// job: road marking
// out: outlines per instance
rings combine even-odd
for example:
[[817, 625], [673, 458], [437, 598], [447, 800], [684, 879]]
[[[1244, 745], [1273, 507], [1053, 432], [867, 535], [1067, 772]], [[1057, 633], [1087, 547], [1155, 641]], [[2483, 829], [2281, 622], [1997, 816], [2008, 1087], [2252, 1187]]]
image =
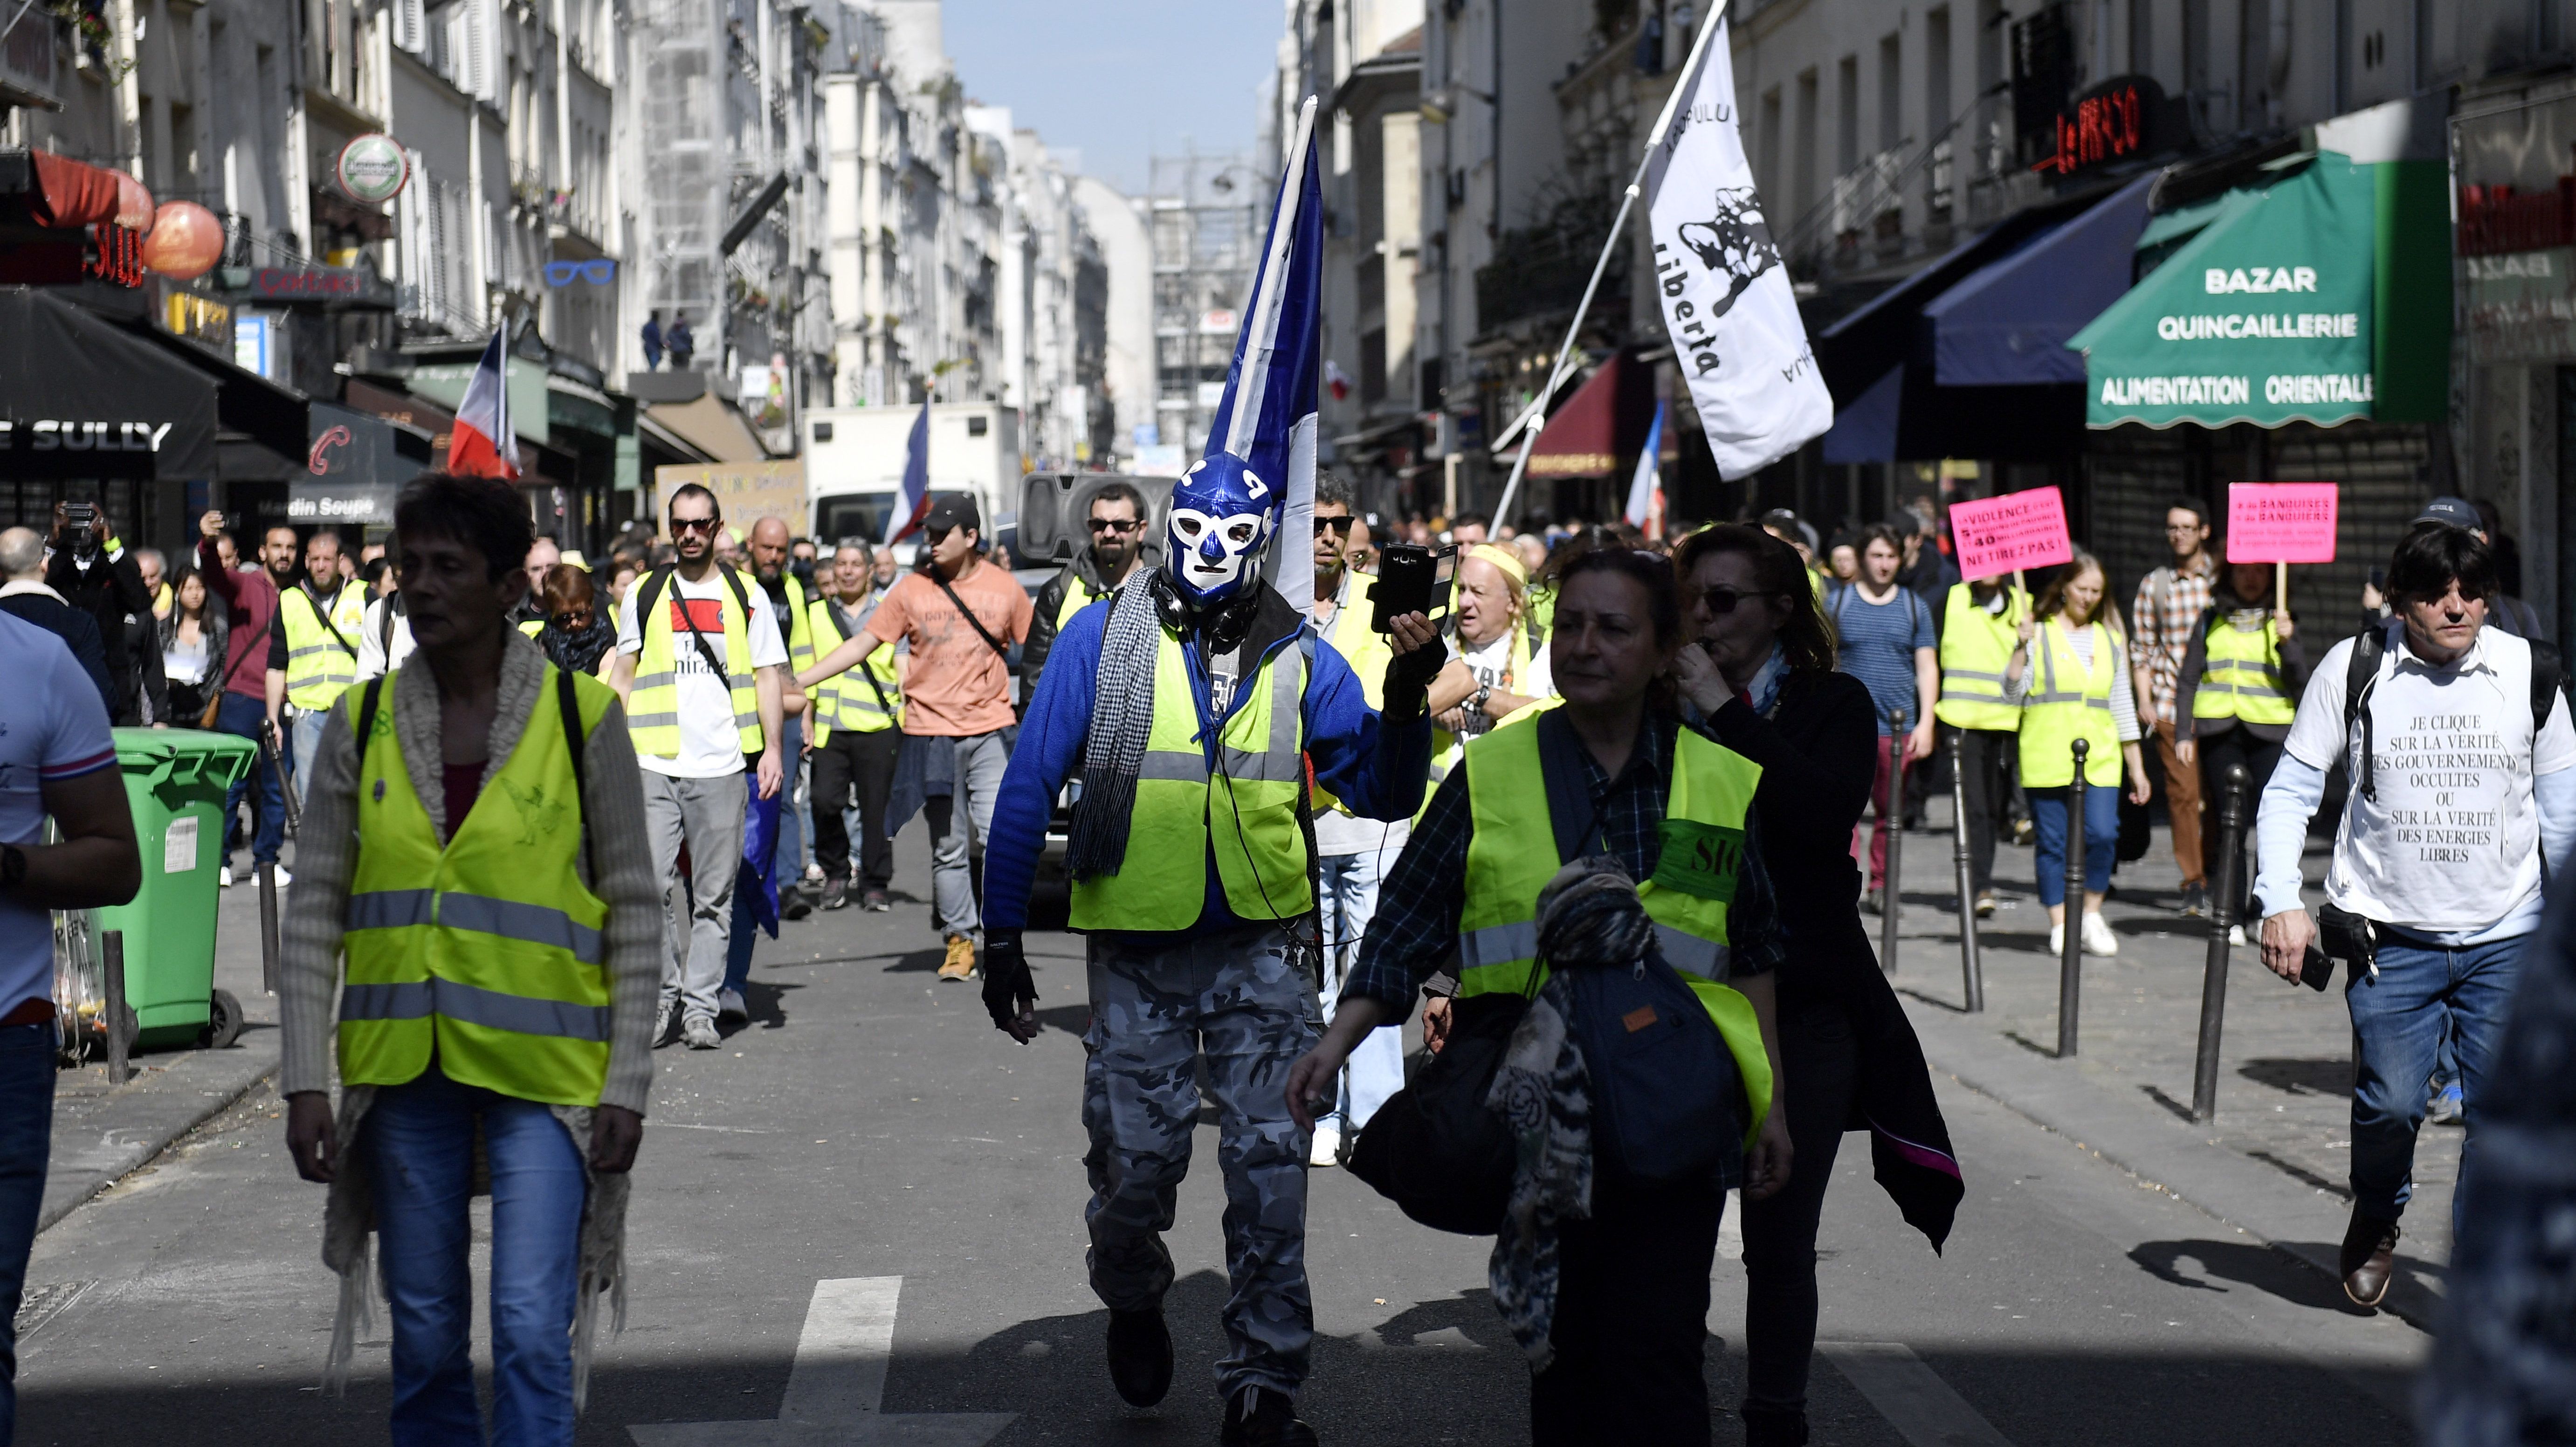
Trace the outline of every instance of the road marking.
[[1913, 1447], [2012, 1447], [2011, 1443], [1903, 1343], [1819, 1341], [1816, 1346]]
[[801, 1331], [777, 1420], [631, 1425], [628, 1430], [639, 1447], [983, 1447], [1015, 1418], [1010, 1413], [884, 1414], [880, 1410], [890, 1361], [902, 1277], [818, 1280]]

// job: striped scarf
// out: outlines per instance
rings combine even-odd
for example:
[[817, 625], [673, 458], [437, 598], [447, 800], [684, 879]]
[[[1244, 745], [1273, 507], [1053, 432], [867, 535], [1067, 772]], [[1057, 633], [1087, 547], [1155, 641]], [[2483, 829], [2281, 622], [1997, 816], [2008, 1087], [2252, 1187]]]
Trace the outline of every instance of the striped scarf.
[[1160, 624], [1151, 578], [1117, 591], [1104, 627], [1091, 723], [1085, 745], [1080, 796], [1074, 809], [1067, 855], [1067, 870], [1075, 882], [1118, 873], [1124, 862], [1137, 783], [1152, 724]]

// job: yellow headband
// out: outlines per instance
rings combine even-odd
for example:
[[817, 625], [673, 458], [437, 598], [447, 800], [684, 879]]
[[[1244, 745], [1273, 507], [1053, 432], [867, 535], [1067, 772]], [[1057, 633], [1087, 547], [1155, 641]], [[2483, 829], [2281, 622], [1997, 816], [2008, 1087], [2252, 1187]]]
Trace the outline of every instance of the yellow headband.
[[1528, 570], [1524, 562], [1512, 551], [1492, 543], [1480, 543], [1469, 549], [1467, 556], [1485, 561], [1499, 569], [1518, 586], [1526, 588], [1528, 578]]

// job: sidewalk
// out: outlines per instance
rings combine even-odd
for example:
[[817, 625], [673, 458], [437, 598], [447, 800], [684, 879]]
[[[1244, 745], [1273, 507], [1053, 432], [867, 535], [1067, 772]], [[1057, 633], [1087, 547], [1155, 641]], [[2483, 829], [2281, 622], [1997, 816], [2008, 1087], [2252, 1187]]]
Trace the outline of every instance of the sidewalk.
[[247, 878], [221, 898], [214, 982], [241, 1000], [247, 1021], [239, 1040], [229, 1049], [156, 1051], [135, 1057], [136, 1075], [122, 1087], [109, 1087], [103, 1061], [59, 1074], [46, 1188], [37, 1229], [47, 1230], [84, 1202], [155, 1157], [172, 1142], [226, 1108], [274, 1070], [278, 1062], [277, 1002], [262, 990], [258, 887]]
[[[2117, 868], [2105, 914], [2121, 941], [2117, 958], [2084, 957], [2076, 1058], [2057, 1061], [2059, 963], [2047, 950], [2047, 917], [2037, 898], [2031, 849], [2004, 845], [1994, 865], [2000, 909], [1979, 928], [1987, 1009], [1965, 1014], [1949, 799], [1930, 800], [1932, 830], [1906, 835], [1896, 989], [1908, 1008], [1931, 1066], [2140, 1177], [2333, 1276], [2349, 1209], [2351, 1033], [2338, 982], [2322, 995], [2273, 976], [2250, 945], [2232, 950], [2215, 1119], [2205, 1126], [2189, 1122], [2207, 944], [2204, 922], [2176, 914], [2180, 876], [2162, 825], [2146, 858]], [[2439, 1275], [2450, 1249], [2450, 1212], [2462, 1132], [2428, 1124], [2420, 1137], [2396, 1283], [2385, 1306], [2428, 1330], [2439, 1310]], [[2312, 844], [2306, 875], [2321, 878], [2325, 850]], [[1865, 915], [1875, 941], [1885, 922]]]

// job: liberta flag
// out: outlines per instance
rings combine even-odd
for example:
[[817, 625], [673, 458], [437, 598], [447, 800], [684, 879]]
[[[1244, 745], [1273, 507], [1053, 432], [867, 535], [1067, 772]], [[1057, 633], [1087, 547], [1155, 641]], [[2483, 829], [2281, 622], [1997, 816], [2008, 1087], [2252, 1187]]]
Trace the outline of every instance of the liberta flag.
[[1679, 81], [1671, 128], [1649, 157], [1646, 194], [1658, 292], [1675, 353], [1721, 475], [1730, 480], [1751, 475], [1829, 429], [1833, 404], [1821, 377], [1744, 152], [1726, 24], [1721, 20], [1694, 48], [1693, 61]]
[[1637, 463], [1627, 501], [1624, 516], [1627, 523], [1642, 530], [1650, 540], [1661, 540], [1663, 500], [1660, 478], [1660, 452], [1669, 403], [1659, 397], [1648, 434]]
[[883, 542], [889, 546], [909, 536], [921, 526], [930, 504], [927, 458], [930, 403], [927, 394], [908, 436], [905, 467], [895, 505], [890, 507]]
[[1317, 102], [1311, 95], [1301, 107], [1248, 306], [1220, 401], [1212, 417], [1206, 454], [1226, 453], [1241, 460], [1252, 474], [1284, 491], [1284, 509], [1262, 565], [1264, 579], [1302, 614], [1311, 606], [1313, 586], [1310, 547], [1320, 380], [1321, 193], [1313, 131]]
[[516, 436], [512, 426], [506, 381], [505, 326], [494, 332], [471, 378], [456, 415], [449, 448], [448, 469], [451, 474], [516, 480], [522, 472]]

